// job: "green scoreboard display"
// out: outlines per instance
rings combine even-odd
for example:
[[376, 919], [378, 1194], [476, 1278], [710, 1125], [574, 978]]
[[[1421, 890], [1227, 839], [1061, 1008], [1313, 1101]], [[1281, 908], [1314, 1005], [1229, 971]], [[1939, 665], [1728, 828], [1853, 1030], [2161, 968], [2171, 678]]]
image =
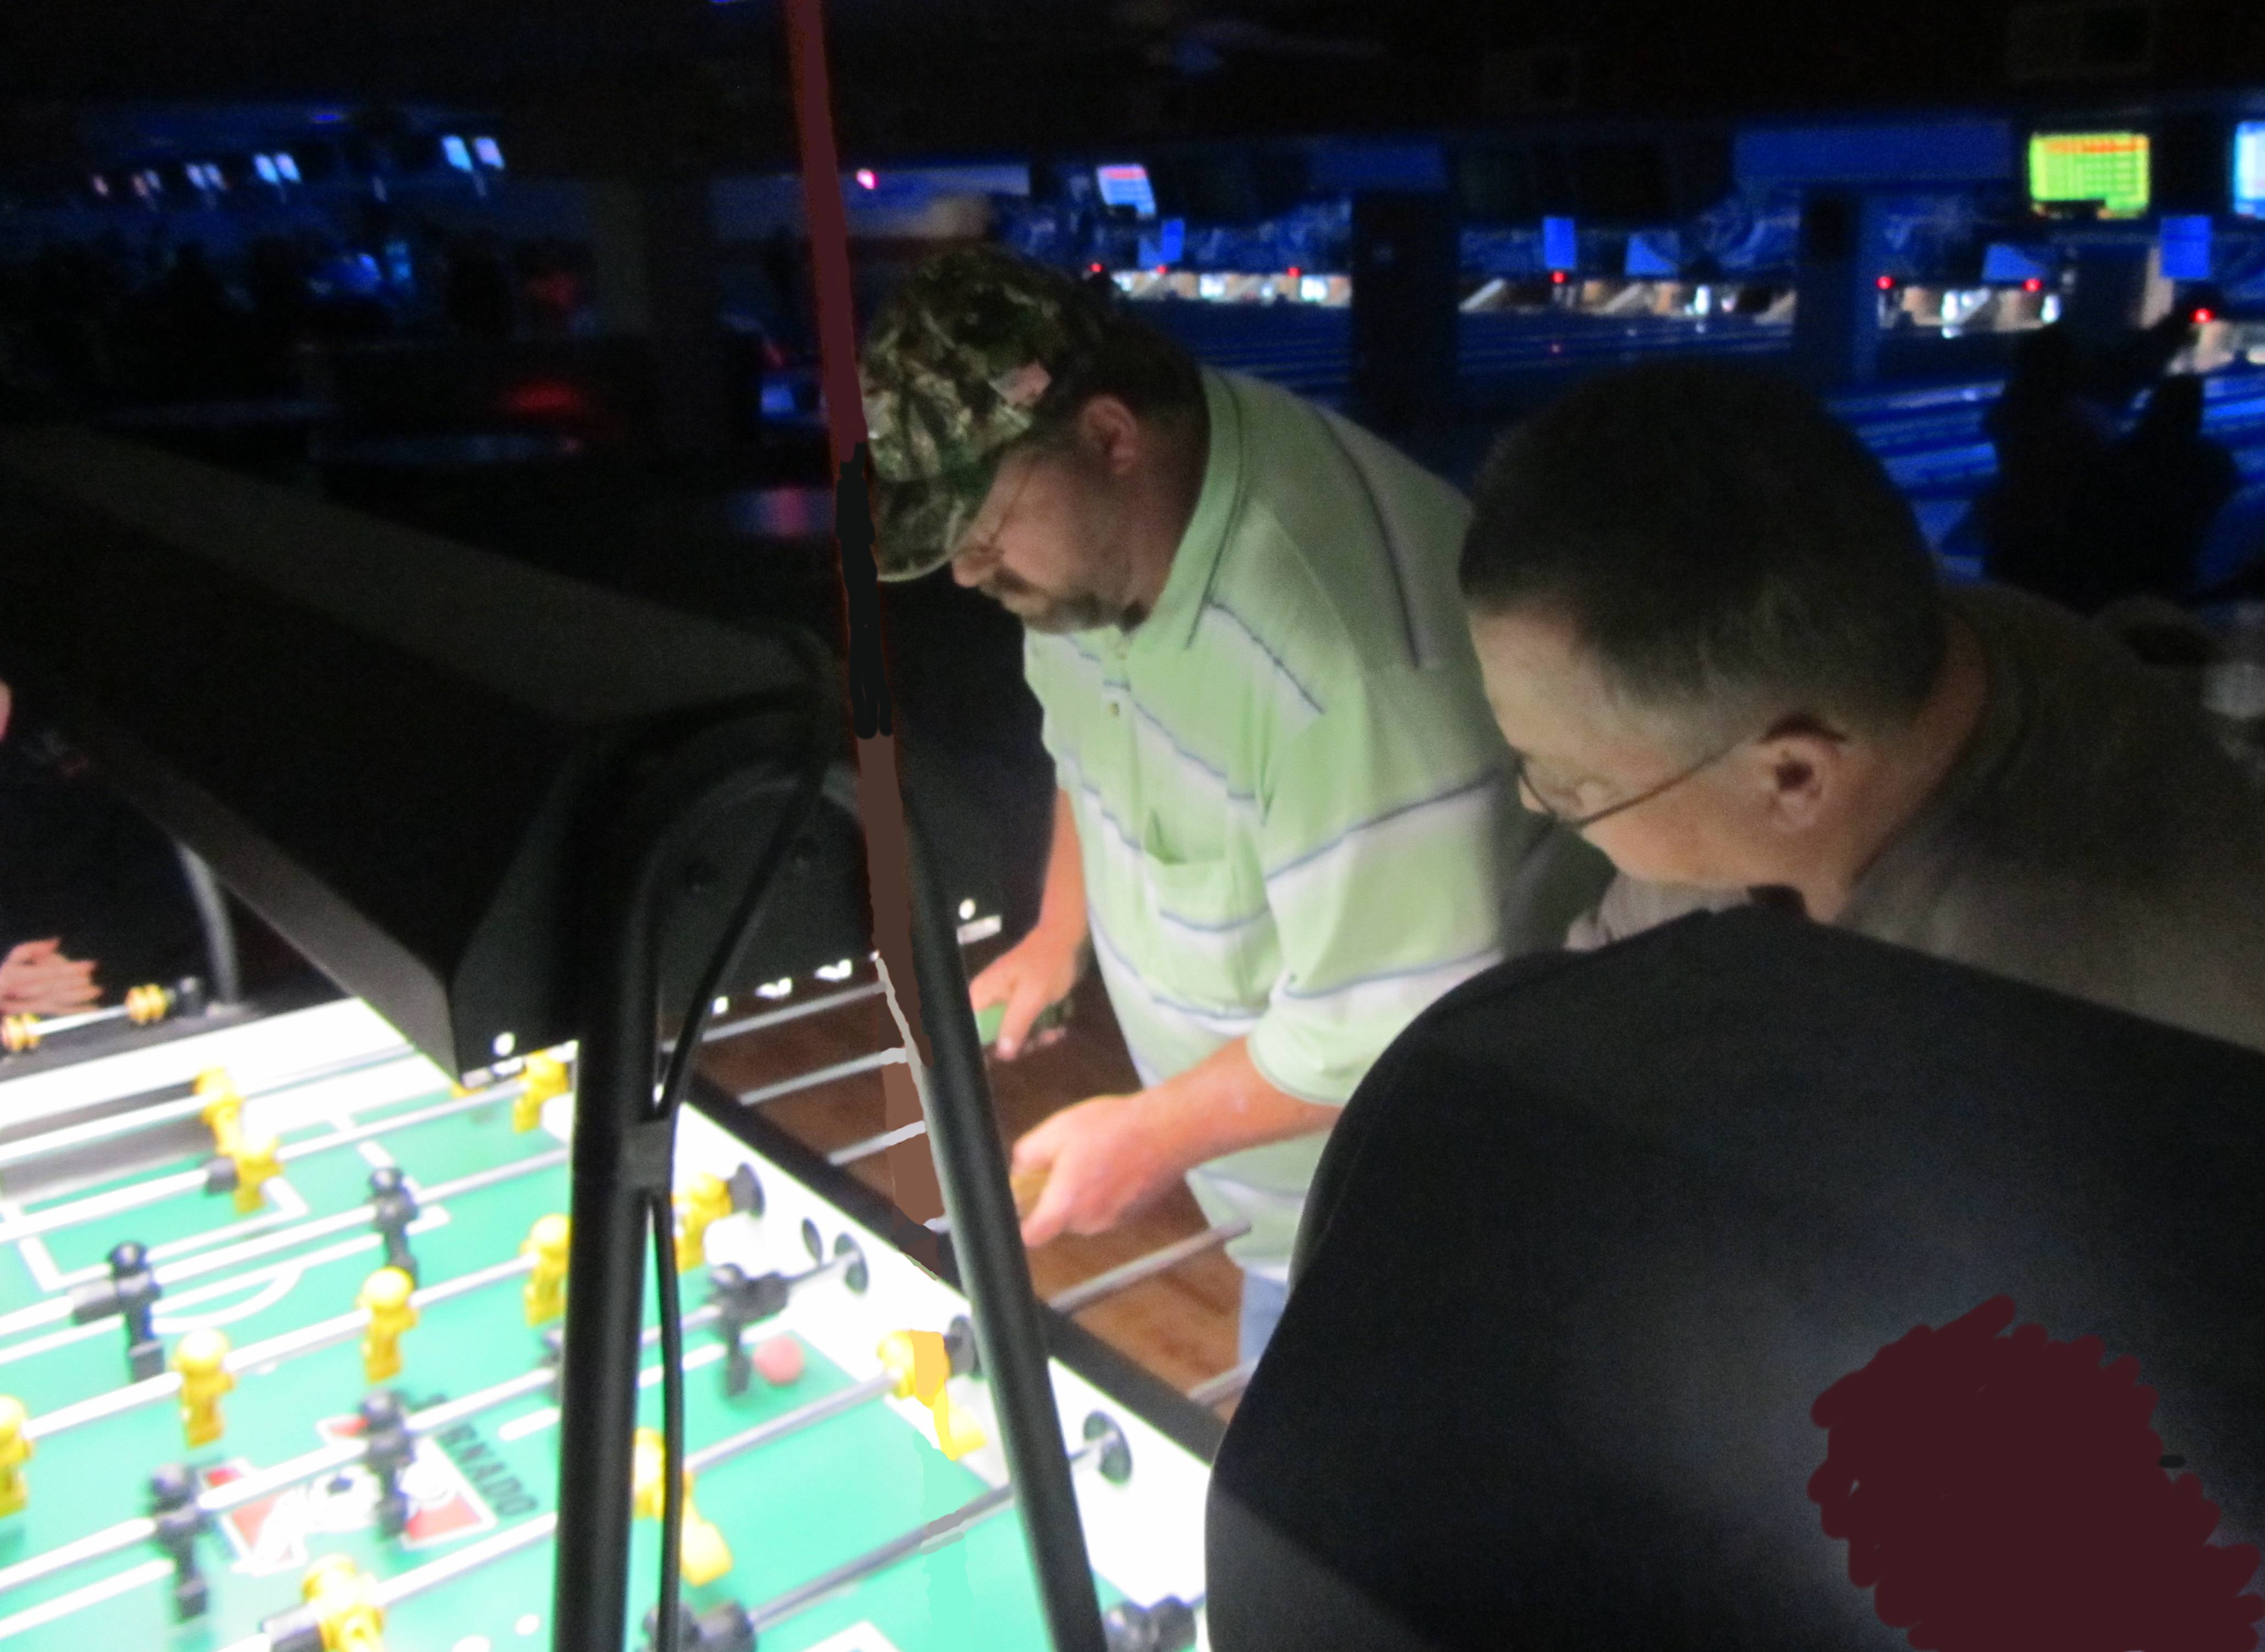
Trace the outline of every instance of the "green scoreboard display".
[[2029, 193], [2032, 204], [2043, 211], [2096, 202], [2101, 217], [2132, 217], [2145, 215], [2150, 204], [2150, 140], [2146, 134], [2133, 132], [2035, 133], [2029, 139], [2028, 161]]

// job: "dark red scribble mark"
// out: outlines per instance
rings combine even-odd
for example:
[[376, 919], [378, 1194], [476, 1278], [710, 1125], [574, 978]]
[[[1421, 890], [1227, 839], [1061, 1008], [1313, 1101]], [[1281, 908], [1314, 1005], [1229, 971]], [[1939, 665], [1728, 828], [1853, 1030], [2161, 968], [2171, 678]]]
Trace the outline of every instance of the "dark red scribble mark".
[[1999, 1296], [1940, 1329], [1920, 1325], [1825, 1391], [1811, 1411], [1830, 1438], [1826, 1460], [1808, 1483], [1828, 1536], [1848, 1541], [1850, 1581], [1872, 1590], [1877, 1616], [1925, 1652], [2251, 1652], [2265, 1599], [2247, 1590], [2259, 1567], [2259, 1549], [2209, 1543], [2221, 1515], [2195, 1475], [2166, 1473], [2160, 1439], [2150, 1425], [2157, 1394], [2139, 1383], [2138, 1360], [2127, 1355], [2102, 1366], [2105, 1345], [2095, 1336], [2057, 1343], [2038, 1325], [2000, 1335], [2016, 1316], [2012, 1299]]
[[[867, 848], [868, 886], [874, 942], [892, 1010], [899, 1016], [914, 1054], [927, 1066], [934, 1062], [913, 960], [907, 834], [885, 654], [866, 424], [857, 368], [856, 322], [820, 0], [787, 0], [785, 18], [811, 251], [822, 390], [835, 479], [835, 541], [844, 598], [850, 715], [856, 739], [858, 807]], [[943, 1213], [943, 1200], [928, 1139], [918, 1135], [890, 1147], [885, 1157], [897, 1204], [915, 1220], [925, 1222]], [[921, 1118], [916, 1088], [899, 1069], [884, 1069], [885, 1123], [896, 1130]]]

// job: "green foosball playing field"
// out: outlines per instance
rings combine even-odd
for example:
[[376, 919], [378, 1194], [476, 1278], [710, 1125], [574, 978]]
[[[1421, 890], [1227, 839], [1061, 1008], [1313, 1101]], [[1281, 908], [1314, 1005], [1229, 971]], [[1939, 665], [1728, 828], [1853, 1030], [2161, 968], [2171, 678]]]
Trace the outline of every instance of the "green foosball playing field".
[[[459, 1093], [358, 1005], [331, 1006], [147, 1052], [0, 1087], [0, 1639], [26, 1648], [491, 1652], [550, 1646], [551, 1528], [562, 1458], [555, 1386], [572, 1097], [540, 1061], [480, 1092]], [[688, 1651], [993, 1652], [1047, 1643], [959, 1298], [871, 1234], [701, 1117], [686, 1117], [678, 1165], [690, 1504], [684, 1551]], [[1201, 1462], [1064, 1368], [1055, 1386], [1103, 1597], [1125, 1648], [1191, 1645], [1200, 1584]], [[641, 1520], [629, 1593], [642, 1619], [658, 1591], [658, 1525]], [[640, 1423], [659, 1430], [660, 1357], [651, 1280]], [[638, 1505], [657, 1507], [663, 1474], [657, 1436], [641, 1440]]]

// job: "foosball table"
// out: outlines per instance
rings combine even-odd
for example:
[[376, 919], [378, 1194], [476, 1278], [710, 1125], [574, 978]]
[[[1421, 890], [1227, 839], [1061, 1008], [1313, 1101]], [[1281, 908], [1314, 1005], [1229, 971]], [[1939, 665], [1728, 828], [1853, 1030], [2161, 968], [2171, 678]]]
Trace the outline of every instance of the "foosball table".
[[[547, 1646], [561, 1444], [557, 1401], [573, 1104], [572, 1048], [503, 1063], [477, 1088], [455, 1085], [362, 1002], [346, 999], [0, 1082], [0, 1640], [37, 1649], [167, 1646], [236, 1652], [489, 1652]], [[681, 1645], [705, 1652], [977, 1652], [1046, 1644], [1020, 1532], [962, 1297], [890, 1236], [885, 1207], [857, 1202], [733, 1099], [712, 1094], [680, 1120], [674, 1177], [687, 1401]], [[1205, 1462], [1197, 1408], [1057, 1357], [1052, 1379], [1112, 1648], [1140, 1652], [1199, 1644]], [[648, 1292], [635, 1494], [641, 1515], [659, 1510], [658, 1292]], [[654, 1601], [659, 1558], [649, 1517], [632, 1563], [631, 1600]]]
[[[203, 466], [75, 430], [0, 433], [0, 668], [31, 686], [104, 775], [353, 1000], [202, 1031], [142, 1027], [147, 1044], [1, 1078], [0, 1438], [0, 1639], [236, 1652], [614, 1651], [644, 1634], [656, 1649], [1179, 1647], [1198, 1640], [1207, 1414], [1130, 1372], [1032, 1297], [952, 921], [1002, 911], [1002, 845], [940, 747], [906, 743], [903, 763], [850, 739], [877, 716], [819, 639], [783, 622], [732, 625], [628, 598]], [[761, 1124], [759, 1095], [701, 1095], [696, 1061], [717, 1005], [795, 979], [837, 984], [868, 959], [902, 1042], [850, 1065], [885, 1071], [884, 1152], [901, 1209]], [[909, 819], [867, 843], [868, 782], [898, 786]], [[60, 1052], [69, 1028], [15, 1028]], [[879, 920], [889, 879], [904, 917]]]

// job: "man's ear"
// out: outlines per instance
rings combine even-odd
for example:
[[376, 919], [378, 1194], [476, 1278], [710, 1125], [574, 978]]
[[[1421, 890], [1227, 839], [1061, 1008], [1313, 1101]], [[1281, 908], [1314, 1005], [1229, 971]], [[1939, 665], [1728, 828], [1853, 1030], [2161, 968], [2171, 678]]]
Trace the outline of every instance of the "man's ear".
[[1846, 756], [1840, 743], [1824, 733], [1798, 731], [1774, 734], [1758, 743], [1755, 768], [1760, 777], [1769, 816], [1781, 831], [1799, 833], [1815, 826], [1842, 782]]
[[1121, 476], [1131, 470], [1138, 462], [1146, 433], [1139, 418], [1126, 403], [1113, 395], [1101, 394], [1090, 397], [1078, 412], [1079, 431], [1086, 449], [1113, 476]]

